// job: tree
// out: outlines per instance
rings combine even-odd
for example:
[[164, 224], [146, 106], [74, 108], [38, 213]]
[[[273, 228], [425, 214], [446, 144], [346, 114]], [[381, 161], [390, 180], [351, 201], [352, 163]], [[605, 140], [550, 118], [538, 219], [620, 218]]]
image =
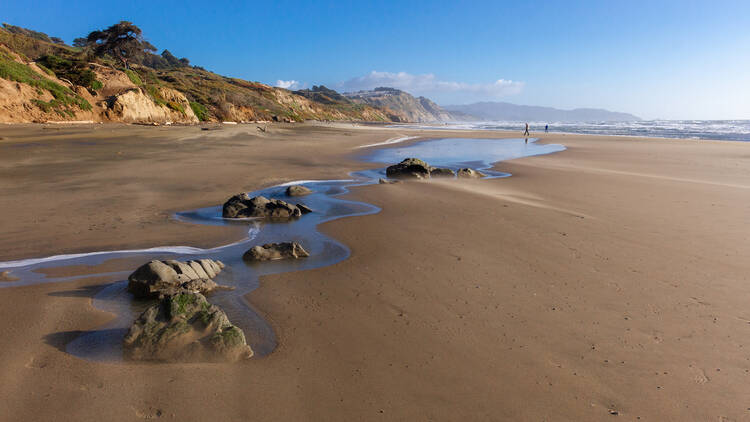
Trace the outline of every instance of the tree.
[[83, 37], [79, 37], [81, 38], [75, 38], [72, 45], [75, 47], [84, 48], [88, 46], [88, 42], [87, 38]]
[[180, 65], [179, 59], [175, 56], [168, 50], [165, 49], [161, 54], [162, 57], [167, 61], [170, 66], [175, 67], [179, 67]]
[[181, 58], [179, 59], [166, 49], [160, 55], [168, 62], [171, 67], [189, 67], [190, 61], [186, 58]]
[[92, 47], [95, 55], [99, 56], [110, 55], [120, 60], [127, 70], [129, 67], [129, 63], [140, 59], [144, 56], [146, 52], [156, 51], [156, 48], [143, 38], [141, 29], [130, 22], [122, 21], [117, 24], [113, 25], [106, 29], [101, 31], [93, 31], [87, 36], [85, 46]]

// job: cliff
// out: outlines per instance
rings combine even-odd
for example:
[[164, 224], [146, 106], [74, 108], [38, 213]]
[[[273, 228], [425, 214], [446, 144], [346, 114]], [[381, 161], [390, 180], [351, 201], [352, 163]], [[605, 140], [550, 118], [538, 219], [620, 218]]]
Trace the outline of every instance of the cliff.
[[454, 121], [457, 120], [452, 114], [425, 97], [420, 97], [416, 98], [408, 93], [397, 89], [381, 87], [370, 91], [361, 91], [342, 94], [347, 98], [352, 101], [359, 104], [364, 104], [384, 109], [391, 115], [393, 120], [404, 122], [416, 122], [420, 123]]

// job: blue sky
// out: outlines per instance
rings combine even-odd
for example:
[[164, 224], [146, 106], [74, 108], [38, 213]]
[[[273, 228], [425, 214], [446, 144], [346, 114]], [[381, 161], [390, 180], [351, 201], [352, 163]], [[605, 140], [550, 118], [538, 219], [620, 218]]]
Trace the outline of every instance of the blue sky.
[[343, 91], [389, 84], [433, 99], [441, 104], [498, 101], [565, 108], [596, 107], [632, 113], [647, 118], [696, 119], [750, 119], [750, 1], [546, 1], [542, 2], [460, 1], [240, 2], [138, 1], [106, 3], [90, 1], [36, 1], [0, 0], [0, 20], [41, 31], [68, 41], [121, 20], [129, 20], [140, 26], [151, 43], [218, 73], [273, 84], [308, 86], [323, 84]]

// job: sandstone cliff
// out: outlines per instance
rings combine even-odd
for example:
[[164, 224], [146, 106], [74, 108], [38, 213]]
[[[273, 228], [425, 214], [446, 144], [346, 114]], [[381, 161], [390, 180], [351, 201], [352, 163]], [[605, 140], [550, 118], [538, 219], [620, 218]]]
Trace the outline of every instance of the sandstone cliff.
[[359, 104], [364, 104], [376, 107], [386, 110], [393, 116], [393, 120], [405, 122], [421, 122], [419, 123], [453, 121], [457, 120], [447, 111], [443, 109], [435, 103], [424, 97], [420, 97], [416, 98], [408, 93], [397, 89], [381, 87], [370, 91], [361, 91], [350, 93], [344, 93], [343, 95], [352, 101]]

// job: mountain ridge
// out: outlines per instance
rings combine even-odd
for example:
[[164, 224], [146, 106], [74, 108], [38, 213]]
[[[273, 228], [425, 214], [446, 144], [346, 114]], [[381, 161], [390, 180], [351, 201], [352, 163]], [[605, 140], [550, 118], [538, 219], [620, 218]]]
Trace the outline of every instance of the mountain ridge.
[[617, 112], [596, 108], [579, 108], [568, 110], [550, 107], [519, 105], [506, 102], [498, 102], [487, 101], [461, 105], [447, 105], [442, 107], [450, 113], [462, 113], [468, 117], [472, 117], [476, 120], [489, 121], [539, 121], [562, 122], [607, 121], [637, 121], [643, 119], [630, 113]]

